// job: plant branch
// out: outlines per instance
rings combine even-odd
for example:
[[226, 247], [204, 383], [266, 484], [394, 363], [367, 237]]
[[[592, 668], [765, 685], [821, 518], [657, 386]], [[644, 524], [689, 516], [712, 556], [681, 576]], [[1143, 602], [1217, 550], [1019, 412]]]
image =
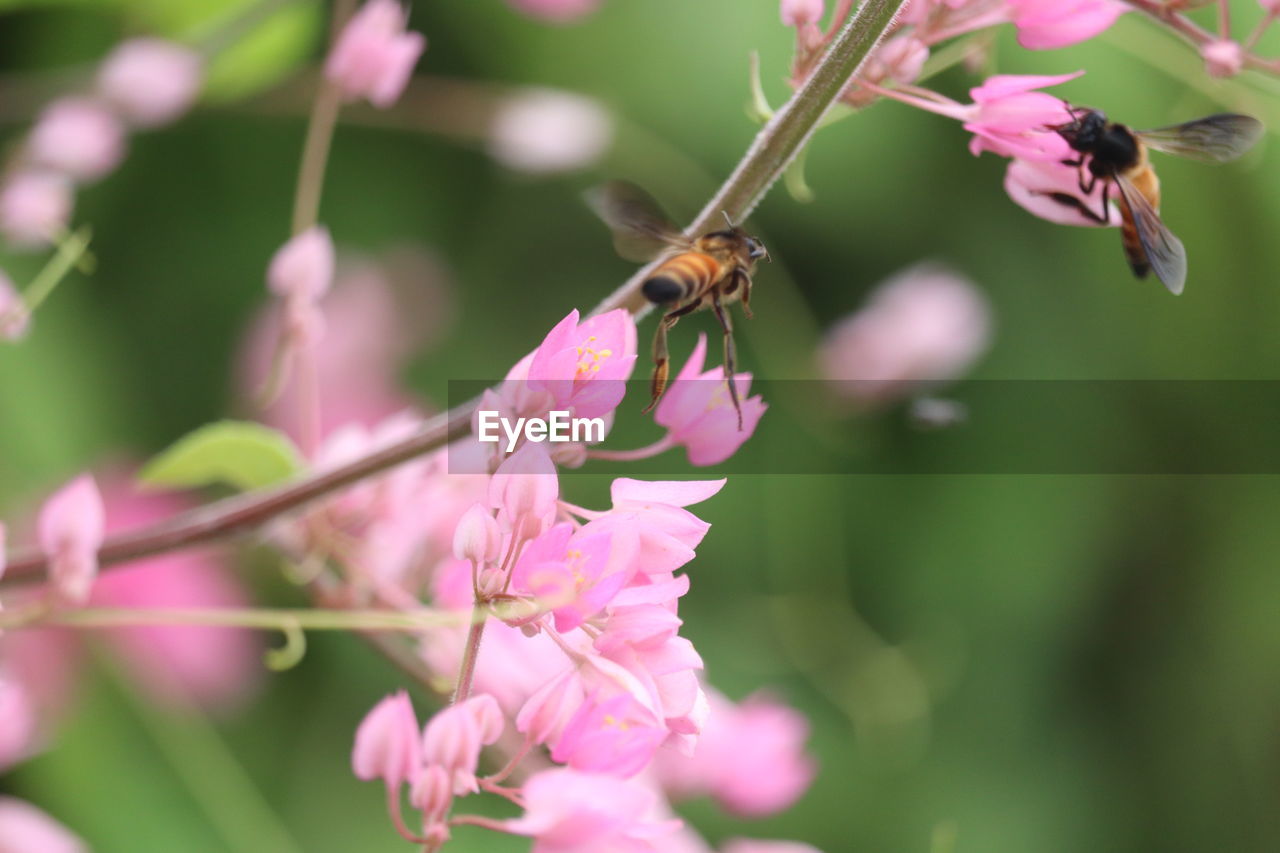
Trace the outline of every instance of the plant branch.
[[[1210, 42], [1217, 41], [1219, 37], [1195, 23], [1188, 17], [1170, 6], [1161, 0], [1125, 0], [1126, 4], [1162, 24], [1198, 51]], [[1280, 59], [1266, 59], [1246, 50], [1244, 59], [1245, 67], [1274, 74], [1280, 74]]]
[[[414, 436], [342, 466], [265, 492], [253, 492], [216, 502], [149, 526], [109, 537], [97, 554], [103, 566], [243, 534], [327, 494], [439, 448], [467, 434], [476, 399], [427, 421]], [[840, 32], [811, 75], [757, 135], [741, 162], [689, 227], [687, 233], [702, 233], [718, 222], [723, 210], [736, 221], [746, 217], [807, 143], [822, 118], [890, 26], [905, 0], [866, 0]], [[592, 316], [622, 307], [639, 316], [648, 308], [639, 288], [654, 265], [645, 266], [594, 308]], [[47, 568], [47, 558], [36, 549], [28, 549], [13, 556], [4, 582], [36, 577]]]

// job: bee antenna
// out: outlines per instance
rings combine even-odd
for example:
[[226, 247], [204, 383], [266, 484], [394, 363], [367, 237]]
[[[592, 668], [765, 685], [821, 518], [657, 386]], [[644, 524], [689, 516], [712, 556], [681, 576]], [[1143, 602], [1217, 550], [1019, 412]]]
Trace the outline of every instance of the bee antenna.
[[722, 214], [724, 217], [729, 227], [731, 228], [735, 227], [734, 224], [727, 211], [722, 210]]

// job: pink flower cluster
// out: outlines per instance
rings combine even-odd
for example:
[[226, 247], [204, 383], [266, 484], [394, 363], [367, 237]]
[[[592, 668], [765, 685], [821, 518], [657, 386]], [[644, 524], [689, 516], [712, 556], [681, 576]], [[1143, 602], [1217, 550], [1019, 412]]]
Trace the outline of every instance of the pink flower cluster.
[[14, 247], [39, 247], [58, 240], [69, 222], [75, 187], [101, 178], [116, 168], [124, 157], [128, 133], [133, 129], [157, 127], [175, 120], [192, 105], [203, 82], [203, 62], [196, 50], [171, 42], [150, 38], [139, 38], [121, 43], [99, 66], [92, 91], [65, 96], [52, 102], [41, 112], [7, 173], [0, 180], [0, 233]]

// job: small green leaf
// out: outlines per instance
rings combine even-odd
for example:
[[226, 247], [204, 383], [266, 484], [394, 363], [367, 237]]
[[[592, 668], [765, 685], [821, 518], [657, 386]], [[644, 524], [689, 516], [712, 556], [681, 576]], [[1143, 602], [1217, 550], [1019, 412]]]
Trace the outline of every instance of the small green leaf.
[[201, 427], [179, 440], [148, 463], [139, 475], [142, 483], [155, 486], [188, 488], [224, 483], [241, 490], [250, 490], [281, 482], [300, 472], [303, 467], [301, 456], [289, 438], [276, 430], [252, 422], [220, 421]]

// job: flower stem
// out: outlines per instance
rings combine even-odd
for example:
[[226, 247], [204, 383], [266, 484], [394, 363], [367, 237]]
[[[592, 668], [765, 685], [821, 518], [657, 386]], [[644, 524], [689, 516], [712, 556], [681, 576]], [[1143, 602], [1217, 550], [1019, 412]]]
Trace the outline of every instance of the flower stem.
[[651, 445], [629, 450], [588, 449], [587, 458], [612, 461], [636, 461], [651, 458], [675, 446], [675, 442], [670, 433]]
[[475, 669], [482, 638], [488, 615], [487, 605], [477, 598], [473, 609], [473, 613], [459, 670], [457, 685], [450, 704], [455, 705], [464, 701], [469, 697], [473, 684]]
[[56, 253], [41, 270], [23, 292], [22, 298], [26, 312], [32, 313], [47, 298], [66, 275], [85, 255], [90, 239], [89, 228], [81, 228], [64, 237], [59, 243]]
[[[434, 450], [470, 432], [470, 416], [478, 402], [478, 397], [426, 422], [415, 435], [336, 468], [274, 489], [249, 493], [214, 503], [148, 526], [109, 537], [97, 555], [103, 566], [242, 534], [318, 498]], [[866, 0], [841, 31], [806, 82], [759, 132], [741, 162], [690, 227], [689, 234], [708, 229], [726, 211], [736, 222], [749, 213], [803, 147], [822, 118], [892, 22], [905, 0]], [[651, 267], [644, 267], [595, 307], [592, 316], [623, 307], [638, 315], [648, 308], [640, 289]], [[14, 554], [4, 583], [35, 576], [47, 569], [47, 558], [34, 548]]]

